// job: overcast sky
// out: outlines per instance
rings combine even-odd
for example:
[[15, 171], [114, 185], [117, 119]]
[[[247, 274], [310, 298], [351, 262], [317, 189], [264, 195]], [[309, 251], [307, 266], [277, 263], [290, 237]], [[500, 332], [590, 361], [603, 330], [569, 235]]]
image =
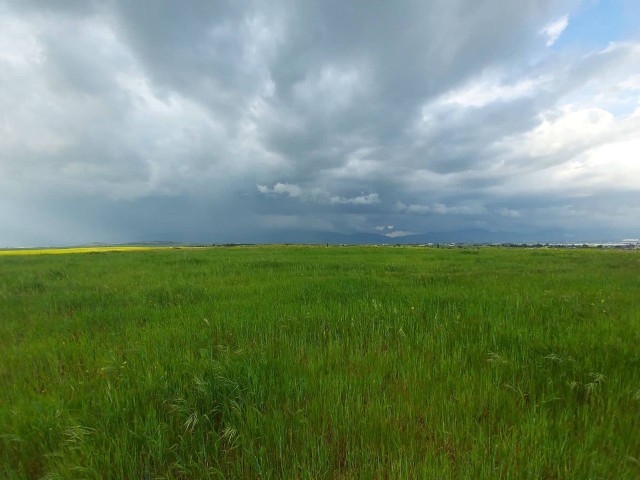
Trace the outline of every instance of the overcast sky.
[[394, 237], [414, 233], [478, 228], [493, 231], [518, 232], [559, 229], [568, 233], [598, 231], [640, 236], [640, 3], [636, 0], [596, 0], [250, 1], [0, 0], [0, 246], [17, 246], [165, 240], [202, 242], [259, 241], [270, 233], [297, 230], [382, 233]]

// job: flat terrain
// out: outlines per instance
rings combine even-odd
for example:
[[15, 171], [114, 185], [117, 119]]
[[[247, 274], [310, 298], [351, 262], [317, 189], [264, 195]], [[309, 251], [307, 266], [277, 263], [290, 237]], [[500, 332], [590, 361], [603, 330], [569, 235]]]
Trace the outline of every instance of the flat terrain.
[[640, 251], [471, 248], [282, 247], [182, 249], [0, 257], [0, 478], [442, 478], [640, 478]]
[[97, 247], [81, 247], [47, 248], [6, 249], [0, 249], [0, 256], [32, 255], [55, 254], [86, 253], [126, 252], [135, 251], [160, 250], [173, 247], [130, 246], [99, 246]]

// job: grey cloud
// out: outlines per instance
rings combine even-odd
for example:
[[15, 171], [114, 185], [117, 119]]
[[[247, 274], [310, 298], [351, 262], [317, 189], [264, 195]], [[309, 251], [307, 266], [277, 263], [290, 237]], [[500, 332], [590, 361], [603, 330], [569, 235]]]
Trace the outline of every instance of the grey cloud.
[[515, 209], [503, 208], [499, 210], [499, 214], [504, 217], [511, 218], [518, 218], [522, 217], [522, 213]]
[[[303, 229], [374, 233], [379, 225], [394, 225], [394, 233], [465, 228], [522, 229], [563, 225], [566, 204], [585, 214], [572, 216], [572, 229], [593, 224], [622, 226], [634, 213], [620, 208], [613, 196], [621, 180], [607, 170], [605, 144], [618, 144], [616, 152], [632, 147], [639, 105], [629, 81], [639, 74], [639, 46], [630, 40], [596, 52], [549, 51], [542, 28], [576, 8], [577, 1], [525, 0], [518, 1], [340, 2], [195, 1], [186, 3], [156, 2], [7, 2], [0, 10], [0, 205], [50, 219], [16, 236], [23, 214], [0, 217], [0, 228], [8, 232], [0, 242], [47, 242], [47, 225], [61, 224], [68, 235], [51, 235], [51, 241], [73, 243], [73, 238], [170, 239], [252, 239], [271, 229]], [[628, 163], [618, 161], [616, 169], [625, 169], [626, 202], [638, 202], [640, 181]], [[590, 193], [596, 206], [590, 217], [585, 194]], [[603, 121], [588, 123], [589, 112], [600, 112]]]

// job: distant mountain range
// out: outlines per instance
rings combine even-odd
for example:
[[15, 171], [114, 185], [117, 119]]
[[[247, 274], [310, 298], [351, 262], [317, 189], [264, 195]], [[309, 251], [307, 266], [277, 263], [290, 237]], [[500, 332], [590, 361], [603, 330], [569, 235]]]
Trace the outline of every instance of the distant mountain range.
[[346, 234], [331, 232], [294, 231], [279, 231], [264, 236], [255, 243], [350, 244], [414, 244], [441, 243], [467, 243], [471, 244], [492, 243], [572, 243], [595, 242], [610, 242], [619, 241], [626, 236], [615, 232], [605, 234], [582, 232], [578, 234], [572, 234], [559, 230], [546, 230], [530, 233], [522, 233], [498, 231], [491, 231], [480, 229], [467, 229], [448, 232], [434, 232], [395, 237], [372, 233], [362, 233]]
[[[255, 235], [218, 238], [214, 235], [197, 235], [197, 238], [187, 238], [187, 233], [175, 232], [162, 236], [178, 239], [174, 241], [141, 241], [124, 243], [120, 245], [134, 246], [138, 245], [159, 246], [226, 244], [284, 244], [381, 245], [441, 244], [445, 243], [466, 244], [496, 244], [577, 243], [601, 243], [618, 242], [625, 238], [636, 238], [640, 236], [627, 231], [598, 233], [599, 232], [567, 232], [560, 230], [545, 230], [525, 233], [519, 232], [492, 231], [481, 229], [466, 229], [447, 232], [433, 232], [394, 237], [373, 233], [357, 233], [349, 234], [323, 231], [281, 230]], [[106, 244], [96, 243], [84, 246], [100, 246]]]

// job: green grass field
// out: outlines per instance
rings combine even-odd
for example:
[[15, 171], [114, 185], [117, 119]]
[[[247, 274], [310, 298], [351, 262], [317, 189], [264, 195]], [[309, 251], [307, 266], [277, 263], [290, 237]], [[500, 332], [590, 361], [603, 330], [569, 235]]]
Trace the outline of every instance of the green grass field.
[[576, 478], [640, 479], [640, 251], [472, 248], [278, 247], [247, 247], [0, 257], [0, 478], [122, 479], [183, 478]]

